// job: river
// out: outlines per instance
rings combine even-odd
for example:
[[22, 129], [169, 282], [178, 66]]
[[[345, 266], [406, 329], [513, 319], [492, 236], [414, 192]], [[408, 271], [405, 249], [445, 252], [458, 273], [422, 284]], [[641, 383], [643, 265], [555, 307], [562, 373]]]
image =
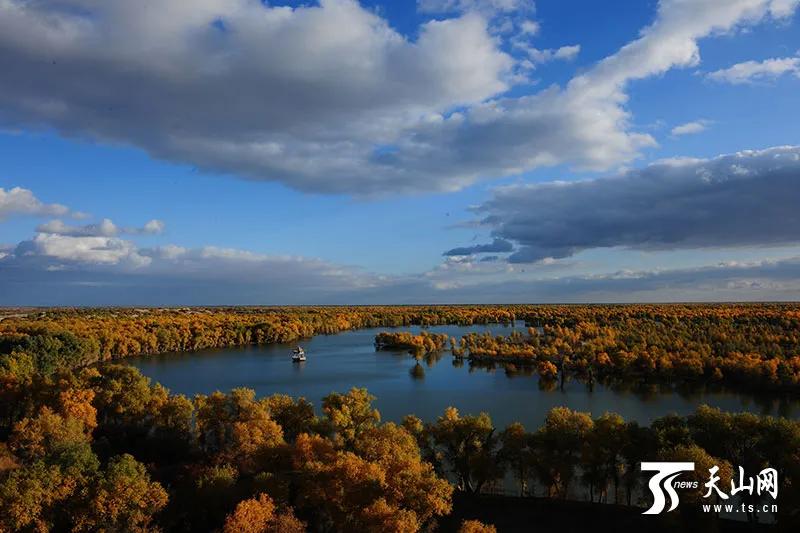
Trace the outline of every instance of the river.
[[[462, 414], [490, 413], [497, 428], [518, 420], [531, 430], [541, 425], [548, 410], [555, 406], [566, 406], [598, 416], [609, 410], [644, 424], [668, 413], [689, 414], [703, 403], [729, 411], [745, 411], [800, 419], [800, 400], [706, 388], [680, 390], [675, 387], [634, 384], [610, 387], [597, 384], [591, 389], [579, 381], [568, 381], [563, 388], [541, 385], [535, 373], [509, 372], [500, 364], [494, 369], [472, 367], [468, 361], [457, 367], [448, 351], [437, 360], [416, 362], [407, 352], [376, 352], [373, 345], [374, 335], [391, 327], [350, 331], [334, 335], [322, 335], [300, 342], [307, 352], [308, 362], [292, 363], [289, 355], [293, 346], [279, 344], [208, 350], [132, 358], [126, 361], [174, 392], [191, 396], [242, 387], [254, 388], [259, 396], [279, 393], [307, 397], [319, 409], [321, 398], [333, 391], [345, 392], [352, 387], [365, 387], [378, 398], [375, 403], [384, 420], [398, 421], [406, 414], [413, 413], [425, 420], [435, 420], [447, 406], [456, 406]], [[508, 335], [511, 326], [491, 325], [430, 327], [426, 331], [459, 337], [471, 331]], [[398, 329], [418, 333], [419, 326]]]

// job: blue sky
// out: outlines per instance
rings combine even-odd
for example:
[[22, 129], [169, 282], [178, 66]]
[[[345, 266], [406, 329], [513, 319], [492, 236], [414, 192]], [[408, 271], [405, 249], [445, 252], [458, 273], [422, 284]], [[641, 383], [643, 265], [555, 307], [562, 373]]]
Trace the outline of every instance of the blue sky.
[[727, 300], [797, 299], [800, 294], [799, 160], [800, 29], [795, 0], [598, 2], [503, 0], [421, 0], [417, 2], [256, 2], [245, 0], [166, 1], [160, 13], [142, 14], [133, 1], [29, 3], [13, 0], [0, 6], [0, 65], [6, 73], [0, 88], [0, 305], [102, 305]]

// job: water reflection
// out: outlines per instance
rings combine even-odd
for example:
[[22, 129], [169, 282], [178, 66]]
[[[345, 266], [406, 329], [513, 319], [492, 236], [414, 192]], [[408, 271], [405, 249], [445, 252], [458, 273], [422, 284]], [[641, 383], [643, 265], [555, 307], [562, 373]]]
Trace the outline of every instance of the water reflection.
[[425, 370], [423, 366], [418, 362], [410, 369], [409, 373], [413, 380], [424, 380], [425, 376]]

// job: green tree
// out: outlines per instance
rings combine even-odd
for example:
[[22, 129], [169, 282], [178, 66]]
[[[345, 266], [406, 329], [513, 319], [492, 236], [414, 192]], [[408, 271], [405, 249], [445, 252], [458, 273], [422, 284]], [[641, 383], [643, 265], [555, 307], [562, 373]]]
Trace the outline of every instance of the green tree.
[[457, 489], [477, 494], [486, 484], [502, 477], [503, 471], [497, 460], [497, 438], [490, 416], [485, 413], [475, 416], [461, 417], [455, 407], [448, 407], [443, 415], [427, 430], [437, 454], [441, 454], [445, 466], [455, 478]]
[[127, 453], [111, 459], [104, 473], [91, 485], [86, 507], [74, 517], [74, 531], [125, 531], [140, 532], [150, 531], [154, 516], [166, 506], [168, 499], [167, 493], [159, 483], [151, 481], [145, 467]]
[[593, 422], [589, 414], [577, 412], [565, 407], [554, 407], [546, 416], [545, 425], [534, 434], [533, 440], [535, 452], [535, 472], [541, 483], [546, 487], [548, 496], [567, 498], [569, 490], [582, 458], [586, 440], [593, 427]]
[[530, 445], [531, 435], [526, 432], [524, 426], [517, 422], [508, 426], [500, 435], [500, 443], [501, 447], [498, 455], [498, 459], [501, 465], [508, 467], [519, 484], [521, 497], [525, 495], [527, 491], [528, 480], [531, 476], [531, 469], [533, 460]]

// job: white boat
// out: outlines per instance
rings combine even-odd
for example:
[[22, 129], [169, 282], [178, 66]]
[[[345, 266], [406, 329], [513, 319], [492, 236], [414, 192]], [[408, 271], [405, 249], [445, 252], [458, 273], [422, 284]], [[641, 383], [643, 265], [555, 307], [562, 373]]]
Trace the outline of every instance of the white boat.
[[302, 362], [306, 361], [306, 355], [304, 350], [300, 347], [296, 347], [293, 351], [291, 357], [293, 362]]

